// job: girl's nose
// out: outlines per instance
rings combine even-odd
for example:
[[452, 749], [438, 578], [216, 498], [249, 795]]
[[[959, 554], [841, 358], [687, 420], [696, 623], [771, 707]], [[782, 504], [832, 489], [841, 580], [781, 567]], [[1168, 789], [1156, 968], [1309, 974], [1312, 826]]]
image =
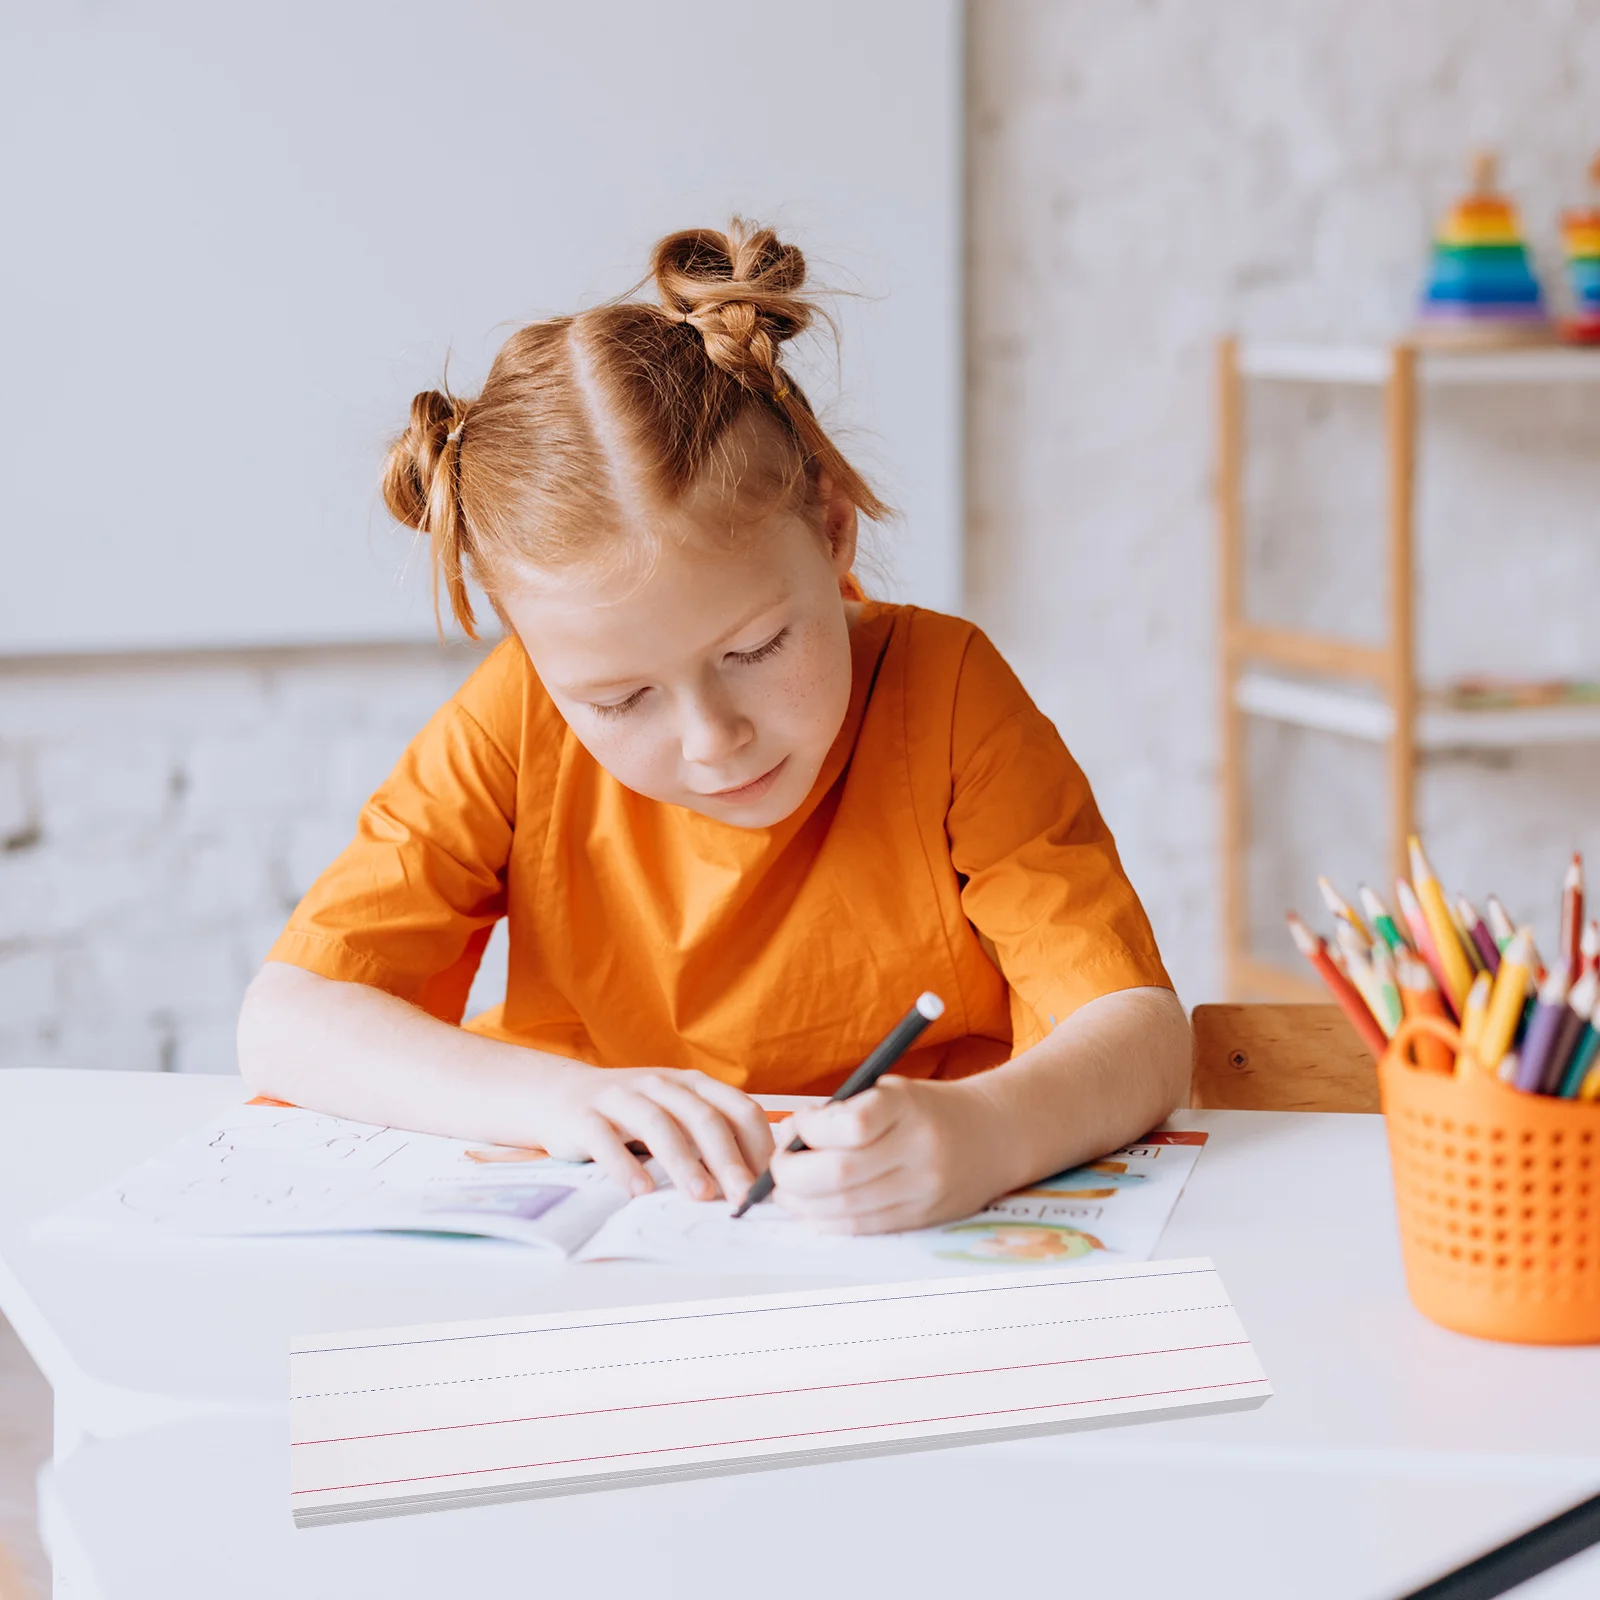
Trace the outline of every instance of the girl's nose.
[[680, 737], [683, 758], [688, 763], [718, 768], [752, 741], [754, 729], [750, 721], [724, 696], [703, 694], [685, 700]]

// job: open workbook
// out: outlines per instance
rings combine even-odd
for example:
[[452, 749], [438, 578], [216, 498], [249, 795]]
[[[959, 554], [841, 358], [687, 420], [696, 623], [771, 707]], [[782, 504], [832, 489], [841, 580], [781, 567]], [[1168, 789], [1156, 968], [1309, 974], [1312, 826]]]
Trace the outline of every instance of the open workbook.
[[[517, 1242], [563, 1260], [643, 1259], [718, 1271], [813, 1272], [875, 1279], [971, 1272], [984, 1266], [1046, 1266], [1144, 1260], [1151, 1254], [1207, 1135], [1190, 1131], [1158, 1132], [1105, 1158], [1004, 1196], [970, 1218], [913, 1232], [859, 1239], [818, 1234], [769, 1202], [736, 1221], [727, 1201], [695, 1202], [673, 1189], [655, 1163], [656, 1192], [632, 1198], [593, 1164], [558, 1161], [539, 1151], [470, 1143], [359, 1123], [259, 1100], [231, 1108], [175, 1146], [38, 1226], [47, 1236], [240, 1236], [394, 1231], [478, 1235]], [[762, 1100], [775, 1120], [810, 1100], [772, 1098]]]

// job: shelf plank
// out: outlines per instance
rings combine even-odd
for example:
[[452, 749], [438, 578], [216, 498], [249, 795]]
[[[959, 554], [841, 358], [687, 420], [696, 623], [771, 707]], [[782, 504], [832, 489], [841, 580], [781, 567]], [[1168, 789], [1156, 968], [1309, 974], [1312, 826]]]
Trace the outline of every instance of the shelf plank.
[[[1430, 387], [1535, 384], [1600, 383], [1600, 349], [1562, 346], [1542, 348], [1466, 352], [1418, 351], [1418, 377]], [[1385, 383], [1391, 372], [1391, 350], [1388, 346], [1261, 342], [1239, 346], [1239, 371], [1248, 378], [1294, 382], [1377, 386]]]
[[1252, 659], [1309, 672], [1387, 684], [1391, 676], [1391, 658], [1384, 648], [1355, 641], [1241, 622], [1231, 628], [1225, 641], [1235, 659]]
[[[1423, 708], [1416, 717], [1416, 743], [1422, 749], [1497, 749], [1600, 742], [1600, 705], [1555, 706], [1483, 710]], [[1386, 742], [1394, 734], [1393, 708], [1378, 696], [1253, 670], [1240, 675], [1235, 684], [1235, 703], [1244, 713], [1376, 743]]]

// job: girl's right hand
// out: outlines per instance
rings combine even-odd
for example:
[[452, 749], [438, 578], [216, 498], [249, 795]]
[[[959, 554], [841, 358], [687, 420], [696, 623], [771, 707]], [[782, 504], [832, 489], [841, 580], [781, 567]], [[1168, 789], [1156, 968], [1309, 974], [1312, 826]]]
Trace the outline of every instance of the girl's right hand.
[[741, 1199], [774, 1152], [773, 1138], [764, 1110], [740, 1090], [696, 1070], [624, 1069], [577, 1066], [551, 1091], [537, 1120], [540, 1143], [556, 1158], [593, 1160], [634, 1196], [648, 1193], [655, 1185], [643, 1164], [627, 1146], [641, 1142], [663, 1166], [674, 1185], [692, 1200]]

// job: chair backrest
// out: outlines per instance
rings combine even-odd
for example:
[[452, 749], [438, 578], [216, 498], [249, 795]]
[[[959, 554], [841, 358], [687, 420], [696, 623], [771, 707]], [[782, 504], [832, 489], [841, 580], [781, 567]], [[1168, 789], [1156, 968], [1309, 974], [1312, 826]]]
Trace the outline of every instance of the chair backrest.
[[1206, 1108], [1343, 1112], [1376, 1112], [1380, 1110], [1375, 1061], [1337, 1005], [1295, 1004], [1216, 1004], [1195, 1006], [1192, 1017], [1194, 1047], [1190, 1105]]

